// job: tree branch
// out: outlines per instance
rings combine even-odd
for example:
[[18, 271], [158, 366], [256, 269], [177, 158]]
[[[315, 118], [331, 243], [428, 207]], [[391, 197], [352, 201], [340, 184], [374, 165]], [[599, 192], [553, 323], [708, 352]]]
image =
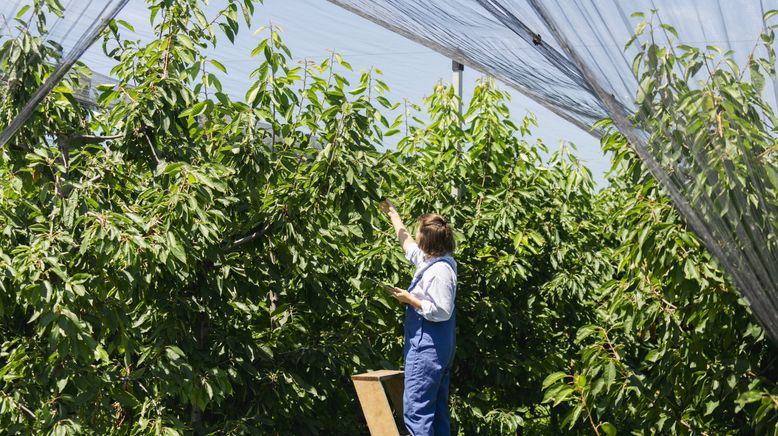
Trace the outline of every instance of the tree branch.
[[236, 250], [247, 243], [259, 238], [268, 233], [272, 226], [267, 224], [260, 224], [254, 231], [245, 236], [230, 243], [223, 244], [222, 249], [224, 253], [228, 253]]
[[66, 144], [80, 143], [83, 144], [93, 144], [100, 143], [104, 141], [118, 139], [124, 137], [123, 133], [116, 135], [109, 135], [105, 136], [95, 135], [71, 135], [62, 137], [62, 142]]

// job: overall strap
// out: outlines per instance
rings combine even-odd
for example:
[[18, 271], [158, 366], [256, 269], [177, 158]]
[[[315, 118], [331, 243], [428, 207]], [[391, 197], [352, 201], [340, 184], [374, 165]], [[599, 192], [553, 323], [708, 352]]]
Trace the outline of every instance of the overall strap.
[[456, 272], [455, 266], [450, 259], [443, 257], [436, 259], [426, 266], [420, 271], [415, 275], [411, 283], [411, 284], [407, 290], [409, 292], [414, 289], [414, 288], [418, 283], [421, 279], [426, 271], [433, 265], [437, 263], [443, 262], [447, 264], [452, 270], [452, 271]]

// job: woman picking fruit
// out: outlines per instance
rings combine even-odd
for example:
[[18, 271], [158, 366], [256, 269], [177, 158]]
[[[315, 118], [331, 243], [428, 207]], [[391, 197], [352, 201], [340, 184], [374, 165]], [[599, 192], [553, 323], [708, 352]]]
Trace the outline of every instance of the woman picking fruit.
[[455, 246], [455, 242], [451, 226], [441, 215], [427, 214], [418, 217], [415, 240], [410, 236], [394, 206], [387, 200], [383, 200], [380, 207], [388, 215], [407, 258], [417, 268], [409, 289], [391, 288], [394, 297], [405, 305], [404, 369], [405, 373], [403, 404], [405, 425], [413, 436], [430, 435], [444, 436], [450, 434], [450, 423], [448, 401], [450, 371], [455, 349], [455, 301], [457, 277], [457, 266], [452, 256]]

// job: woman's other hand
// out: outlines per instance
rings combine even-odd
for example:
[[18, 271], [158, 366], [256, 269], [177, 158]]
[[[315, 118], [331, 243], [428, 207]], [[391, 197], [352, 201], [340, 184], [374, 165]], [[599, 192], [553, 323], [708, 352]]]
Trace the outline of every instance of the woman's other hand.
[[414, 308], [421, 309], [422, 305], [420, 300], [412, 295], [406, 290], [396, 287], [388, 287], [393, 296], [399, 301], [405, 304], [408, 304], [414, 307]]

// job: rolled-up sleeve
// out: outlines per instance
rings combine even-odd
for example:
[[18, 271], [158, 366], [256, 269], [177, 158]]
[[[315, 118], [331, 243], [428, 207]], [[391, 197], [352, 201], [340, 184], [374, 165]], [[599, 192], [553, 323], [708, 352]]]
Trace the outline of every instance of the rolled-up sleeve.
[[418, 313], [426, 319], [430, 321], [437, 322], [446, 321], [451, 318], [454, 309], [455, 289], [455, 285], [452, 278], [447, 274], [440, 274], [432, 277], [427, 288], [426, 297], [421, 299], [422, 306]]
[[416, 243], [411, 243], [405, 253], [406, 259], [413, 265], [418, 267], [423, 261], [424, 256], [422, 251]]

